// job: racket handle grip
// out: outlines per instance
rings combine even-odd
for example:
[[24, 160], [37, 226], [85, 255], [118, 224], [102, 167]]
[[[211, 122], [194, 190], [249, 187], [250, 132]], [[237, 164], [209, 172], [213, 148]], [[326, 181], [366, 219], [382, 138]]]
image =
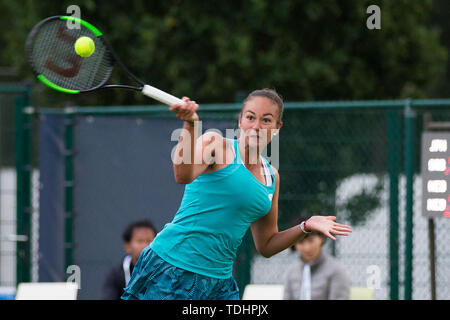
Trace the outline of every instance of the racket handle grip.
[[163, 91], [149, 85], [144, 85], [142, 92], [145, 95], [161, 102], [170, 106], [170, 105], [179, 104], [184, 104], [184, 101]]

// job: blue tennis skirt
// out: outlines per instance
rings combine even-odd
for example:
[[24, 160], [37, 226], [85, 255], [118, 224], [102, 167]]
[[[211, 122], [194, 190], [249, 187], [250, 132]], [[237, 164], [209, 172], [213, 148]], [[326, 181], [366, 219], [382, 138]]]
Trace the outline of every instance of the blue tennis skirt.
[[148, 246], [142, 252], [133, 270], [131, 278], [121, 298], [124, 300], [239, 300], [239, 290], [235, 280], [231, 277], [227, 279], [219, 279], [206, 276], [191, 272], [177, 267], [170, 264], [161, 258]]

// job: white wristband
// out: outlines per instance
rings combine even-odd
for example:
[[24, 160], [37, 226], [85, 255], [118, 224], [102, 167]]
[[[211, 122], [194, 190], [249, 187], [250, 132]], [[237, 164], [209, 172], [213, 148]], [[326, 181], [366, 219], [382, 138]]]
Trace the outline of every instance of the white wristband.
[[300, 227], [303, 233], [311, 233], [311, 231], [307, 232], [309, 231], [306, 231], [304, 225], [305, 225], [305, 221], [304, 221], [300, 223]]

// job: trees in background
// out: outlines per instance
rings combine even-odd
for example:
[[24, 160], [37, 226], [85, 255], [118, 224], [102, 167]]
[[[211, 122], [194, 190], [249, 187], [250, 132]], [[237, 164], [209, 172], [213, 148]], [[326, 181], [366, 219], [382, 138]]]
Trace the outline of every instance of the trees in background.
[[[47, 90], [32, 77], [24, 55], [24, 44], [27, 34], [34, 24], [47, 16], [65, 14], [69, 4], [80, 5], [82, 18], [101, 29], [126, 65], [144, 80], [178, 96], [186, 95], [201, 103], [234, 102], [238, 93], [247, 93], [255, 88], [270, 87], [277, 89], [287, 101], [373, 99], [411, 97], [425, 97], [444, 75], [448, 52], [440, 42], [436, 21], [431, 20], [438, 9], [446, 6], [445, 2], [419, 1], [375, 1], [381, 8], [381, 30], [370, 30], [365, 26], [368, 15], [365, 10], [374, 1], [344, 0], [339, 2], [250, 0], [246, 1], [198, 1], [190, 0], [154, 1], [136, 0], [118, 3], [89, 1], [72, 1], [52, 2], [36, 1], [14, 2], [2, 0], [0, 6], [3, 18], [0, 22], [1, 65], [15, 66], [22, 76], [31, 80], [40, 93], [37, 97], [45, 104], [60, 106], [67, 96]], [[70, 98], [78, 105], [102, 105], [149, 104], [154, 102], [136, 93], [114, 90]], [[122, 74], [115, 73], [111, 81], [118, 82], [128, 81]], [[445, 96], [445, 92], [432, 91], [436, 95]], [[446, 19], [441, 22], [448, 28]]]

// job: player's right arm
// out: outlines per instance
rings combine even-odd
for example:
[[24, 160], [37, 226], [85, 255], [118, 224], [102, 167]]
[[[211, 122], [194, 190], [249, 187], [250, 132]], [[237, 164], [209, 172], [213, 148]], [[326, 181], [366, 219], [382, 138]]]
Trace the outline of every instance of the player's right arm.
[[199, 128], [194, 123], [200, 119], [196, 112], [198, 105], [193, 101], [183, 96], [184, 105], [173, 105], [169, 108], [179, 119], [184, 121], [183, 129], [181, 134], [173, 156], [173, 166], [176, 183], [187, 184], [195, 180], [198, 176], [206, 171], [209, 167], [214, 165], [214, 161], [217, 148], [223, 148], [224, 143], [224, 139], [220, 134], [213, 132], [208, 132], [197, 138], [198, 133], [194, 132]]

